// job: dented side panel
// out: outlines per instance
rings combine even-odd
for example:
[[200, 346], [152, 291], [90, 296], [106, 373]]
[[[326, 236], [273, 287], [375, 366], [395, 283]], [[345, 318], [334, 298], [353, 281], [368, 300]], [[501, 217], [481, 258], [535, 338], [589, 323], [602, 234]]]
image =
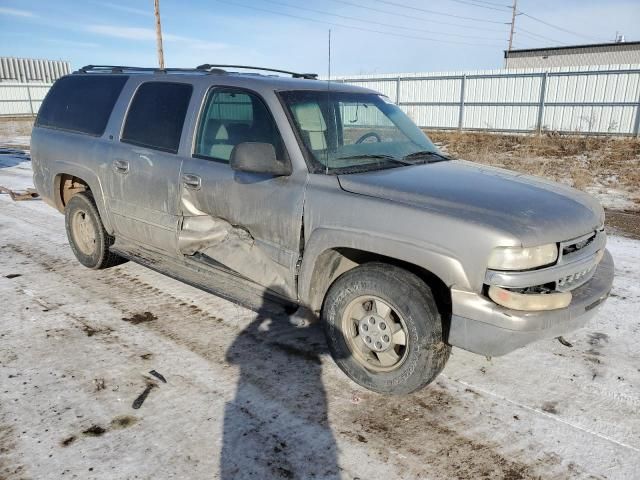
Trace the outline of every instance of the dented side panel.
[[178, 250], [185, 255], [201, 254], [251, 280], [290, 298], [296, 299], [296, 264], [300, 255], [300, 234], [302, 223], [306, 172], [298, 171], [287, 177], [280, 177], [233, 171], [228, 164], [197, 158], [184, 159], [183, 173], [199, 177], [201, 181], [201, 188], [193, 189], [182, 183], [180, 194], [180, 205], [182, 220], [178, 233]]

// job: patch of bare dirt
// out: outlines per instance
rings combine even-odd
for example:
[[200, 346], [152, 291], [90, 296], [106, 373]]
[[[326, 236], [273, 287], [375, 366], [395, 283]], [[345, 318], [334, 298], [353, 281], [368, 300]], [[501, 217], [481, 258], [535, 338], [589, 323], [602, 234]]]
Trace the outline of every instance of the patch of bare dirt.
[[142, 313], [136, 313], [130, 317], [122, 318], [122, 320], [126, 321], [135, 325], [142, 323], [150, 322], [158, 319], [152, 312], [146, 311]]
[[106, 429], [98, 425], [93, 425], [87, 429], [82, 432], [84, 435], [89, 436], [99, 436], [103, 435], [106, 431]]
[[22, 465], [16, 465], [11, 462], [10, 457], [10, 453], [15, 449], [15, 441], [14, 437], [15, 433], [13, 428], [9, 426], [0, 425], [0, 479], [5, 480], [16, 478], [23, 478], [24, 468]]
[[[369, 443], [372, 448], [379, 449], [379, 454], [383, 456], [390, 446], [401, 451], [406, 451], [422, 460], [428, 471], [436, 478], [449, 478], [468, 479], [491, 478], [525, 479], [538, 478], [532, 467], [513, 458], [507, 458], [497, 451], [497, 446], [490, 442], [482, 443], [468, 437], [453, 427], [455, 420], [448, 412], [454, 407], [460, 406], [460, 399], [433, 385], [431, 388], [410, 397], [399, 398], [389, 397], [372, 397], [367, 409], [357, 407], [353, 408], [353, 425], [359, 441]], [[412, 440], [428, 430], [430, 439], [429, 443], [419, 443]], [[421, 472], [406, 472], [409, 478]]]
[[640, 212], [623, 212], [612, 210], [606, 210], [606, 226], [609, 231], [617, 234], [640, 240]]
[[[33, 125], [34, 118], [30, 117], [9, 117], [0, 119], [0, 144], [16, 137], [26, 137], [30, 136]], [[27, 140], [24, 145], [17, 145], [13, 144], [13, 146], [18, 146], [26, 148], [30, 148]]]
[[111, 428], [116, 429], [120, 429], [127, 428], [136, 423], [138, 420], [137, 418], [129, 415], [124, 415], [116, 417], [112, 420], [110, 424]]

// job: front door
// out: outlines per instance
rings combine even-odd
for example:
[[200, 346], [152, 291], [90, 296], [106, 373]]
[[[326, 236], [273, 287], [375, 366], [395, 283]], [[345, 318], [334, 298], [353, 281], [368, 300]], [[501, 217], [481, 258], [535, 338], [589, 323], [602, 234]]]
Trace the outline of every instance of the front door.
[[179, 218], [179, 200], [181, 158], [177, 155], [186, 113], [192, 93], [192, 85], [185, 83], [150, 81], [143, 83], [137, 88], [126, 117], [119, 142], [114, 144], [111, 156], [110, 175], [111, 181], [107, 189], [111, 195], [109, 202], [117, 234], [144, 246], [149, 246], [176, 255], [176, 237]]
[[296, 266], [300, 253], [304, 190], [308, 172], [298, 171], [284, 177], [233, 171], [228, 164], [234, 145], [245, 142], [260, 142], [273, 144], [279, 160], [288, 160], [286, 148], [271, 113], [263, 100], [255, 93], [242, 89], [225, 87], [210, 89], [196, 129], [193, 156], [183, 160], [180, 206], [183, 219], [178, 235], [178, 247], [182, 253], [205, 262], [219, 264], [261, 285], [290, 298], [296, 298]]

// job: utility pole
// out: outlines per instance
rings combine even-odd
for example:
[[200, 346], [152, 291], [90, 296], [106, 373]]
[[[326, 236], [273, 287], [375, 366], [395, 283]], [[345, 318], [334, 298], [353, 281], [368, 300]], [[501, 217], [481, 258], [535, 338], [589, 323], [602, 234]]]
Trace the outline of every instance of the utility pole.
[[154, 0], [154, 5], [156, 25], [156, 29], [157, 51], [159, 68], [164, 70], [165, 66], [164, 61], [163, 47], [161, 26], [160, 11], [159, 4], [159, 0]]
[[515, 21], [517, 13], [517, 0], [513, 0], [512, 9], [512, 18], [511, 23], [509, 40], [508, 47], [508, 51], [511, 51], [514, 33], [515, 25]]

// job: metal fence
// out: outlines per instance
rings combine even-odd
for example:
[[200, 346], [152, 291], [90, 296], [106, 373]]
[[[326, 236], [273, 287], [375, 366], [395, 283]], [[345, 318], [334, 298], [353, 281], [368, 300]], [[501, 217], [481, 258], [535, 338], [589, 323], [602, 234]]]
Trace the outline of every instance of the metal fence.
[[338, 77], [335, 81], [367, 87], [385, 94], [402, 108], [420, 127], [435, 129], [482, 130], [499, 132], [525, 132], [554, 131], [566, 133], [624, 135], [639, 135], [640, 123], [640, 65], [558, 68], [545, 71], [528, 69], [516, 70], [498, 70], [479, 72], [442, 73]]
[[32, 116], [36, 115], [44, 98], [52, 84], [36, 83], [3, 83], [0, 83], [0, 116]]
[[[563, 133], [626, 135], [640, 136], [640, 65], [583, 68], [561, 68], [544, 71], [527, 69], [471, 72], [365, 76], [338, 78], [334, 81], [364, 86], [383, 93], [398, 104], [420, 127], [433, 129], [482, 130], [500, 132], [526, 132], [555, 131]], [[8, 83], [0, 82], [0, 116], [32, 116], [36, 114], [51, 84], [47, 83]], [[366, 122], [363, 116], [359, 123]]]

